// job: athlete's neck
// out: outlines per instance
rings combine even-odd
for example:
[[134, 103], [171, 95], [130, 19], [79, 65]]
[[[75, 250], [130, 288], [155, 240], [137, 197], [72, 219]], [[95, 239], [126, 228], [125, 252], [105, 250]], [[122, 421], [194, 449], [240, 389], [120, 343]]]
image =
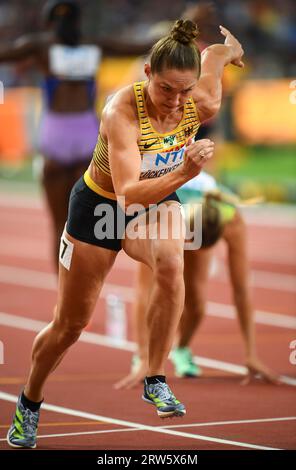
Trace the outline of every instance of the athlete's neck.
[[163, 111], [156, 107], [153, 103], [150, 97], [149, 92], [149, 83], [144, 85], [144, 97], [148, 114], [150, 118], [162, 125], [166, 123], [179, 122], [183, 116], [184, 108], [183, 106], [176, 111], [171, 112], [169, 111]]

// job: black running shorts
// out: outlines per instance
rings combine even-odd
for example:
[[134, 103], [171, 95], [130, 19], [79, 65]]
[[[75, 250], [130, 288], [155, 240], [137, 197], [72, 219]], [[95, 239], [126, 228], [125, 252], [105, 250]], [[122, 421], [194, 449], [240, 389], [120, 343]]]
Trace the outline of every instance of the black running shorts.
[[[116, 251], [120, 251], [122, 247], [121, 244], [127, 224], [140, 214], [136, 212], [132, 215], [126, 215], [116, 200], [109, 199], [96, 193], [86, 185], [83, 176], [76, 183], [72, 189], [69, 202], [68, 218], [66, 228], [67, 232], [73, 237], [78, 240], [108, 249]], [[178, 195], [174, 192], [161, 201], [157, 204], [170, 200], [180, 202]]]

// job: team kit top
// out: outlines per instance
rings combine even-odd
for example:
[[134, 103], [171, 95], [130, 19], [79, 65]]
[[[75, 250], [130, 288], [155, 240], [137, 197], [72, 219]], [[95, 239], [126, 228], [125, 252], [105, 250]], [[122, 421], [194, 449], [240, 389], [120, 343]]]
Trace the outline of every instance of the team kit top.
[[[148, 114], [144, 94], [144, 87], [146, 82], [138, 82], [134, 84], [134, 91], [138, 114], [139, 123], [141, 134], [138, 144], [141, 160], [140, 180], [152, 178], [157, 178], [175, 170], [183, 163], [186, 149], [186, 143], [189, 138], [194, 138], [201, 123], [193, 100], [190, 96], [184, 105], [183, 116], [179, 124], [174, 130], [163, 134], [156, 131], [151, 124]], [[108, 152], [108, 145], [99, 133], [98, 141], [93, 154], [93, 160], [96, 166], [106, 175], [111, 176]], [[109, 192], [103, 191], [91, 178], [88, 172], [84, 176], [85, 182], [91, 189], [101, 195], [112, 199], [116, 198], [114, 194]]]
[[[138, 82], [133, 85], [141, 135], [138, 145], [141, 158], [140, 180], [152, 178], [158, 178], [170, 172], [175, 170], [183, 163], [186, 149], [186, 144], [189, 138], [194, 138], [201, 124], [195, 104], [191, 96], [184, 105], [183, 116], [179, 124], [174, 130], [163, 134], [156, 131], [153, 127], [150, 121], [147, 110], [144, 93], [144, 88], [146, 81]], [[198, 176], [189, 181], [178, 190], [177, 193], [182, 203], [186, 203], [195, 202], [203, 197], [206, 192], [219, 189], [214, 178], [205, 172], [203, 170]], [[111, 177], [108, 152], [108, 145], [99, 133], [98, 140], [93, 155], [93, 160], [96, 166], [105, 174]], [[117, 200], [114, 193], [105, 191], [92, 180], [87, 170], [84, 177], [85, 182], [90, 189], [99, 194], [110, 199]], [[226, 209], [226, 205], [228, 208], [228, 220], [232, 218], [235, 211], [235, 207], [231, 207], [220, 202], [219, 207], [225, 215]]]

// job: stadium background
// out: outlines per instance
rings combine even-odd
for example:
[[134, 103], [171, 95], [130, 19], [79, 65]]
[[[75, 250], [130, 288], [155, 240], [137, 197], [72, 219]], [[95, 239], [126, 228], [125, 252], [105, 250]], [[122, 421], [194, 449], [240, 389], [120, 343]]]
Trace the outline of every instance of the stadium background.
[[[216, 158], [210, 170], [220, 181], [239, 193], [243, 198], [261, 195], [269, 202], [296, 202], [296, 161], [296, 6], [293, 0], [251, 0], [243, 1], [217, 0], [216, 4], [220, 23], [229, 28], [241, 41], [245, 50], [245, 67], [242, 71], [231, 66], [225, 70], [223, 110], [215, 124], [214, 136], [217, 146]], [[34, 191], [37, 185], [39, 161], [37, 149], [39, 116], [42, 112], [40, 77], [28, 59], [16, 65], [0, 64], [0, 79], [4, 84], [4, 102], [0, 107], [0, 185], [15, 189], [14, 180], [18, 183], [17, 187]], [[84, 7], [83, 29], [89, 37], [114, 36], [125, 38], [134, 37], [142, 42], [155, 33], [155, 24], [178, 18], [187, 6], [195, 2], [160, 0], [80, 0], [80, 4]], [[41, 29], [40, 12], [44, 2], [39, 0], [26, 0], [26, 9], [22, 0], [0, 0], [0, 43], [4, 44], [28, 32]], [[99, 114], [107, 95], [138, 78], [143, 60], [136, 57], [105, 57], [97, 75], [99, 94], [97, 109]]]
[[[222, 449], [296, 449], [295, 387], [296, 383], [296, 264], [295, 169], [296, 127], [296, 41], [295, 0], [265, 1], [216, 1], [220, 22], [236, 34], [244, 46], [246, 66], [242, 72], [228, 66], [224, 78], [224, 101], [214, 134], [217, 150], [211, 170], [221, 182], [230, 186], [244, 197], [263, 194], [270, 203], [241, 207], [248, 231], [248, 247], [258, 356], [279, 375], [283, 384], [279, 388], [255, 380], [245, 387], [240, 384], [245, 378], [245, 349], [234, 308], [228, 273], [227, 246], [221, 242], [215, 249], [208, 288], [206, 317], [192, 344], [194, 359], [202, 368], [203, 376], [197, 379], [176, 379], [170, 360], [167, 365], [169, 382], [189, 409], [182, 422], [163, 426], [156, 414], [140, 398], [142, 391], [141, 385], [131, 390], [115, 390], [114, 386], [130, 369], [131, 359], [135, 346], [132, 325], [132, 310], [135, 297], [136, 263], [122, 251], [108, 277], [91, 321], [77, 343], [47, 383], [37, 448], [45, 450], [84, 449], [99, 451], [141, 449], [211, 450]], [[23, 386], [30, 362], [30, 353], [34, 337], [52, 318], [52, 310], [56, 300], [57, 280], [50, 248], [50, 219], [39, 181], [41, 159], [37, 152], [38, 122], [42, 111], [40, 77], [30, 62], [26, 61], [15, 65], [0, 65], [0, 78], [5, 84], [4, 102], [0, 108], [0, 449], [7, 450], [6, 436], [15, 408], [16, 398]], [[163, 26], [160, 22], [178, 18], [189, 2], [174, 0], [108, 0], [80, 1], [84, 8], [84, 32], [90, 36], [107, 35], [145, 40]], [[27, 32], [38, 30], [43, 0], [0, 0], [0, 46]], [[101, 111], [106, 95], [137, 78], [143, 61], [136, 57], [118, 58], [113, 56], [105, 58], [98, 74], [99, 96], [96, 110]], [[122, 342], [108, 335], [109, 315], [106, 307], [109, 294], [119, 296], [124, 301], [127, 338]]]

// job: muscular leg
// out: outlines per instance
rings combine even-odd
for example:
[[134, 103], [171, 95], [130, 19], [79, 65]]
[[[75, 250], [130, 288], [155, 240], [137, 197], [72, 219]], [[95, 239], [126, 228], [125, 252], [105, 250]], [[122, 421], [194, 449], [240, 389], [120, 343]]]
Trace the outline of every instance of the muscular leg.
[[185, 303], [184, 308], [179, 327], [177, 347], [184, 347], [188, 346], [205, 313], [206, 293], [206, 288], [208, 276], [209, 264], [211, 259], [212, 249], [200, 249], [202, 250], [190, 251], [185, 251], [184, 256]]
[[140, 262], [138, 267], [137, 290], [136, 288], [137, 294], [136, 300], [134, 306], [134, 313], [133, 317], [135, 337], [136, 344], [138, 345], [138, 352], [139, 358], [143, 361], [147, 361], [148, 357], [147, 333], [147, 329], [142, 326], [146, 320], [146, 308], [149, 303], [150, 295], [152, 287], [153, 280], [152, 275], [152, 270], [146, 265]]
[[137, 346], [137, 362], [132, 365], [132, 369], [130, 373], [115, 384], [115, 388], [118, 389], [124, 388], [129, 389], [142, 382], [147, 374], [148, 362], [148, 334], [146, 324], [146, 310], [149, 302], [153, 278], [153, 273], [149, 266], [142, 263], [138, 263], [137, 271], [136, 292], [136, 298], [133, 307], [132, 318], [134, 338]]
[[88, 160], [71, 166], [66, 166], [51, 160], [45, 160], [43, 174], [42, 182], [51, 218], [51, 222], [53, 227], [53, 232], [52, 236], [53, 244], [53, 255], [56, 267], [58, 270], [58, 257], [60, 240], [67, 218], [69, 198], [72, 187], [79, 178], [86, 170], [89, 164]]
[[47, 377], [57, 366], [71, 345], [77, 341], [83, 329], [88, 324], [96, 302], [106, 276], [114, 263], [117, 253], [113, 251], [94, 246], [74, 239], [70, 235], [65, 235], [74, 245], [71, 265], [69, 271], [60, 264], [59, 269], [59, 294], [52, 322], [37, 335], [33, 344], [31, 370], [25, 389], [25, 395], [31, 400], [37, 402], [42, 400], [43, 396], [42, 388]]
[[[133, 258], [144, 263], [152, 269], [153, 277], [149, 302], [146, 308], [146, 320], [148, 328], [148, 339], [149, 363], [148, 376], [160, 375], [164, 375], [164, 368], [166, 360], [170, 351], [183, 308], [184, 302], [183, 259], [184, 239], [181, 237], [174, 239], [172, 235], [172, 220], [169, 221], [167, 239], [160, 239], [159, 232], [167, 221], [159, 220], [150, 226], [155, 233], [159, 234], [154, 238], [148, 238], [144, 240], [137, 239], [135, 240], [125, 239], [123, 246], [127, 254]], [[168, 204], [174, 207], [175, 214], [177, 217], [177, 224], [182, 224], [182, 219], [179, 205], [175, 203]], [[143, 220], [140, 216], [139, 221]]]

